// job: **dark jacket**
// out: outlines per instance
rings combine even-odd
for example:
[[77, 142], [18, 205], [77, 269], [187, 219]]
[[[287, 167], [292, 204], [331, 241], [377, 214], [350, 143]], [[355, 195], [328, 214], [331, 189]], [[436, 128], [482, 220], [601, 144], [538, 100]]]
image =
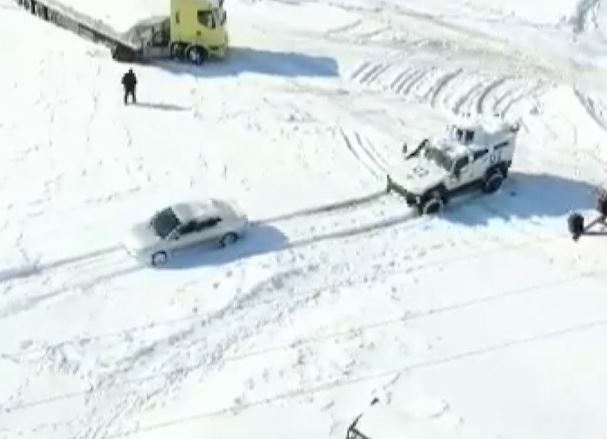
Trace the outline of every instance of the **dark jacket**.
[[125, 73], [122, 78], [122, 83], [126, 90], [134, 90], [137, 83], [137, 79], [133, 71], [129, 69], [129, 72]]

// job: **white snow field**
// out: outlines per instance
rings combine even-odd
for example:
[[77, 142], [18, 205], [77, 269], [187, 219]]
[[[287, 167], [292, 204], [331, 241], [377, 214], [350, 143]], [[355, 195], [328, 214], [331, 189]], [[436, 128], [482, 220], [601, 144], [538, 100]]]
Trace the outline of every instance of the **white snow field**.
[[[123, 107], [119, 78], [128, 65], [113, 62], [107, 49], [35, 18], [8, 0], [0, 0], [0, 210], [0, 439], [221, 438], [344, 438], [347, 426], [375, 397], [428, 425], [440, 424], [449, 437], [471, 439], [598, 439], [607, 437], [607, 352], [607, 237], [584, 237], [575, 244], [567, 233], [566, 217], [572, 209], [592, 216], [596, 189], [607, 177], [606, 10], [600, 1], [394, 0], [226, 1], [233, 47], [229, 59], [196, 68], [170, 63], [134, 66], [140, 81], [138, 106]], [[452, 113], [500, 113], [523, 122], [511, 177], [497, 194], [464, 200], [436, 217], [415, 217], [398, 196], [384, 193], [386, 169], [400, 158], [400, 146], [442, 129]], [[226, 249], [188, 252], [158, 270], [138, 265], [120, 249], [120, 238], [131, 223], [176, 200], [207, 196], [236, 198], [255, 222], [245, 239]], [[70, 0], [65, 3], [120, 30], [169, 6], [166, 1]]]

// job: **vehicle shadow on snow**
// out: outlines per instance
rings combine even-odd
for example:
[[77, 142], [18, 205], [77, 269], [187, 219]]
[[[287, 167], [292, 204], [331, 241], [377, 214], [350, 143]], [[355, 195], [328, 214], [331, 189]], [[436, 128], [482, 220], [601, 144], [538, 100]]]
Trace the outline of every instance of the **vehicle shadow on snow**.
[[452, 212], [446, 211], [444, 217], [447, 221], [469, 225], [487, 225], [492, 219], [499, 218], [509, 221], [514, 220], [539, 220], [549, 218], [559, 218], [567, 215], [572, 211], [593, 209], [596, 203], [596, 187], [590, 183], [561, 176], [548, 174], [536, 174], [513, 171], [498, 192], [494, 194], [483, 196], [477, 201], [471, 201], [480, 208], [481, 214], [472, 215], [464, 210], [457, 209]]
[[199, 77], [214, 77], [235, 76], [246, 73], [252, 73], [264, 75], [290, 77], [336, 77], [340, 74], [337, 62], [332, 57], [317, 56], [294, 52], [286, 52], [272, 51], [243, 47], [232, 47], [224, 60], [210, 60], [202, 66], [194, 66], [186, 63], [170, 62], [157, 62], [156, 65], [174, 74], [187, 74]]
[[288, 246], [288, 241], [286, 236], [277, 228], [265, 224], [252, 226], [243, 237], [235, 243], [225, 248], [220, 248], [216, 245], [203, 246], [185, 250], [175, 254], [165, 265], [158, 268], [168, 270], [173, 270], [188, 269], [205, 266], [213, 266], [220, 265], [255, 256], [280, 250]]

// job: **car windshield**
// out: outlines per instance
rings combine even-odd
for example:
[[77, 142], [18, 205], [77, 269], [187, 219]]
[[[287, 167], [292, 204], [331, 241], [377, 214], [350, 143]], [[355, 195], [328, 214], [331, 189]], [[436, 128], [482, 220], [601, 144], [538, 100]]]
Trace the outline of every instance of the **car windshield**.
[[167, 208], [157, 213], [151, 220], [150, 224], [156, 234], [162, 238], [166, 238], [174, 229], [180, 225], [180, 221], [179, 220], [171, 208]]
[[433, 162], [439, 166], [446, 170], [451, 170], [453, 164], [451, 158], [447, 155], [441, 150], [433, 146], [427, 146], [424, 151], [424, 158]]

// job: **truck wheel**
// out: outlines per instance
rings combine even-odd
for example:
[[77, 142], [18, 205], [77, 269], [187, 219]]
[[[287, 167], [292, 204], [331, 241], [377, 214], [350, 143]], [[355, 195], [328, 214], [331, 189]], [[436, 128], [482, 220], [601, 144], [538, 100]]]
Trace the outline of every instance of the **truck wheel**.
[[172, 59], [179, 61], [184, 61], [185, 57], [185, 48], [183, 44], [181, 43], [172, 43], [170, 47], [170, 55]]
[[131, 62], [135, 60], [135, 53], [132, 49], [122, 45], [116, 45], [112, 50], [112, 58], [117, 61], [122, 62]]
[[157, 252], [152, 255], [151, 262], [153, 266], [158, 266], [163, 265], [167, 262], [168, 258], [168, 256], [166, 252], [162, 251], [158, 252]]
[[504, 178], [502, 172], [499, 170], [494, 170], [489, 173], [484, 180], [482, 184], [482, 188], [483, 192], [488, 194], [496, 192], [501, 186]]
[[439, 194], [432, 194], [428, 199], [424, 201], [420, 207], [420, 213], [424, 215], [434, 215], [439, 213], [443, 208], [444, 204], [442, 198]]
[[208, 55], [205, 49], [199, 46], [193, 46], [186, 50], [186, 54], [187, 58], [192, 64], [199, 65], [203, 64], [207, 59]]
[[570, 234], [575, 238], [579, 237], [583, 233], [584, 229], [584, 218], [581, 214], [577, 213], [572, 213], [568, 218], [568, 227]]
[[599, 197], [597, 203], [597, 209], [601, 216], [607, 216], [607, 193], [602, 193]]
[[221, 238], [220, 243], [221, 247], [226, 247], [233, 244], [237, 241], [238, 237], [239, 236], [235, 233], [231, 232], [226, 234]]

